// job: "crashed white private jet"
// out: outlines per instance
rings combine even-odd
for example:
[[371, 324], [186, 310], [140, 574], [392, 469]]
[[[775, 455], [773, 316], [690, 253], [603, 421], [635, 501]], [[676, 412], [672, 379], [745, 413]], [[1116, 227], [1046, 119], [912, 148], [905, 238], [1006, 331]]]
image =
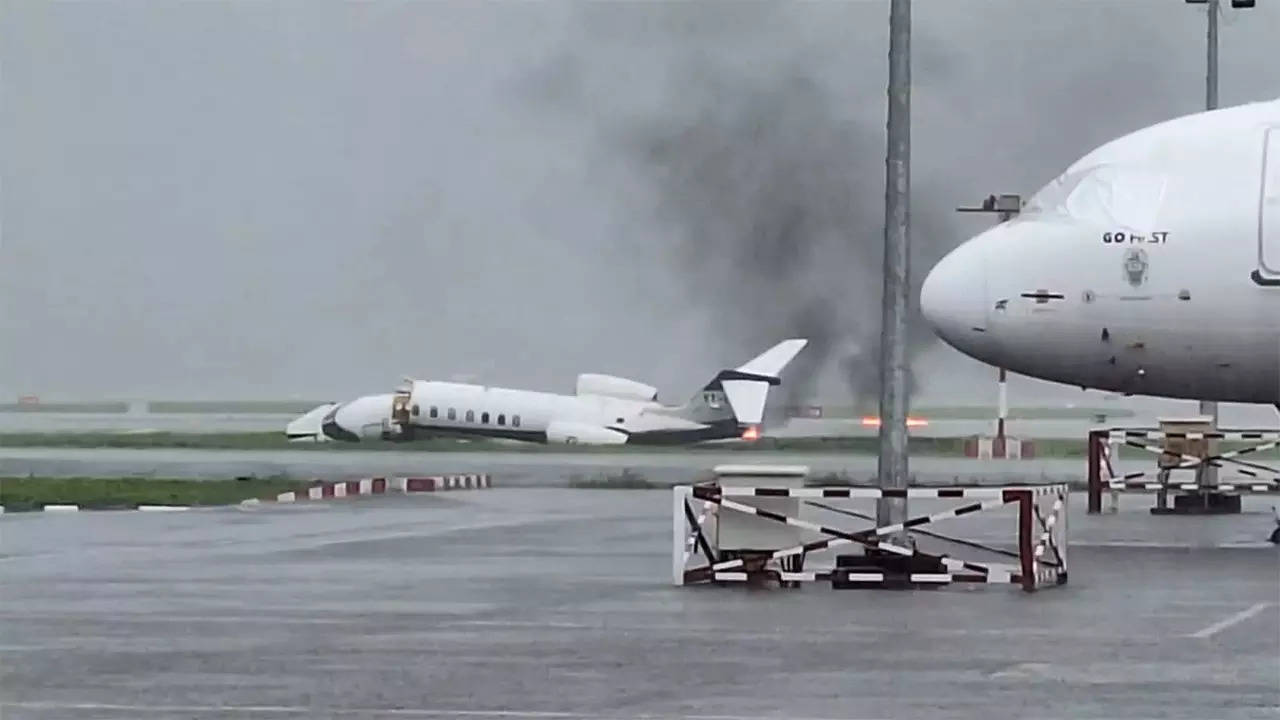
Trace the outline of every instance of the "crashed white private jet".
[[414, 381], [394, 393], [364, 396], [350, 402], [322, 404], [289, 424], [285, 434], [293, 440], [358, 442], [364, 439], [407, 440], [425, 436], [498, 438], [548, 444], [618, 445], [667, 445], [758, 436], [769, 387], [780, 384], [779, 373], [808, 344], [806, 339], [786, 339], [738, 368], [722, 370], [695, 395], [680, 407], [659, 403], [656, 388], [640, 382], [609, 375], [589, 373], [578, 375], [575, 395], [570, 395], [441, 381]]

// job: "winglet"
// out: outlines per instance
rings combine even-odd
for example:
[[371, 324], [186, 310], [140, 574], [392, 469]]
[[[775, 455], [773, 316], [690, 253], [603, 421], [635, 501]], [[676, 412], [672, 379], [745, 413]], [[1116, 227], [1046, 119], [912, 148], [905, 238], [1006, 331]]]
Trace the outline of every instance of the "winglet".
[[741, 373], [771, 377], [777, 377], [782, 370], [807, 344], [809, 340], [796, 338], [782, 341], [735, 369]]

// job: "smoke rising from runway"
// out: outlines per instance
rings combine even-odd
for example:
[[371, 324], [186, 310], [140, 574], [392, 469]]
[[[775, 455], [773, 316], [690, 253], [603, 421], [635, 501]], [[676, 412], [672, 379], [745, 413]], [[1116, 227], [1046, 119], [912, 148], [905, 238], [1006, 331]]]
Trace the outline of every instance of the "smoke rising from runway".
[[[602, 53], [585, 39], [618, 34], [636, 18], [588, 9], [581, 20], [587, 31], [567, 44], [573, 48], [545, 67], [542, 87], [556, 89], [549, 104], [592, 119], [599, 164], [625, 168], [643, 194], [612, 209], [651, 238], [665, 279], [687, 304], [686, 311], [700, 326], [699, 338], [715, 345], [721, 357], [744, 358], [786, 337], [808, 337], [810, 344], [786, 371], [783, 386], [769, 397], [772, 418], [788, 406], [823, 400], [872, 412], [878, 407], [884, 222], [885, 87], [878, 77], [844, 85], [828, 52], [812, 52], [801, 40], [812, 35], [781, 25], [767, 6], [720, 8], [736, 34], [727, 41], [722, 18], [708, 19], [704, 10], [671, 5], [644, 13], [662, 19], [645, 26], [644, 44], [663, 48], [665, 70], [649, 102], [617, 112], [600, 100], [611, 89], [601, 81], [590, 87], [592, 68]], [[913, 187], [912, 285], [918, 286], [925, 271], [953, 244], [959, 232], [945, 225], [952, 201], [918, 178]], [[911, 292], [908, 362], [934, 341], [918, 312]], [[938, 57], [925, 52], [926, 87], [947, 75]], [[909, 372], [909, 395], [918, 385]], [[775, 40], [757, 45], [755, 38]]]
[[[681, 74], [696, 80], [679, 84], [665, 106], [688, 109], [679, 115], [657, 114], [626, 129], [623, 149], [651, 180], [660, 220], [677, 240], [669, 264], [695, 304], [706, 310], [708, 323], [729, 342], [747, 350], [790, 336], [809, 337], [811, 344], [790, 369], [778, 398], [785, 405], [814, 401], [818, 374], [831, 365], [848, 387], [849, 401], [868, 410], [878, 402], [884, 212], [883, 125], [863, 125], [834, 111], [835, 100], [819, 83], [799, 72], [762, 75], [717, 75], [712, 82], [703, 82], [704, 72]], [[937, 242], [948, 234], [931, 231], [927, 223], [916, 229], [913, 250], [915, 265], [928, 267], [941, 250]], [[909, 358], [932, 341], [913, 306]], [[918, 189], [915, 193], [927, 208], [942, 205]], [[917, 225], [931, 217], [928, 210], [916, 214]]]

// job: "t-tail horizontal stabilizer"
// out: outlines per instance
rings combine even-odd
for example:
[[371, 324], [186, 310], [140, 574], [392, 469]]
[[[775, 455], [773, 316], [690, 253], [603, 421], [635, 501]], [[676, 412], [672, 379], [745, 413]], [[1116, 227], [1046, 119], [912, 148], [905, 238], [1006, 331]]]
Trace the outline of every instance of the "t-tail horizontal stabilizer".
[[780, 384], [780, 373], [808, 343], [807, 339], [789, 339], [779, 343], [753, 359], [733, 370], [724, 370], [715, 378], [720, 384], [739, 424], [755, 425], [762, 422], [769, 387]]

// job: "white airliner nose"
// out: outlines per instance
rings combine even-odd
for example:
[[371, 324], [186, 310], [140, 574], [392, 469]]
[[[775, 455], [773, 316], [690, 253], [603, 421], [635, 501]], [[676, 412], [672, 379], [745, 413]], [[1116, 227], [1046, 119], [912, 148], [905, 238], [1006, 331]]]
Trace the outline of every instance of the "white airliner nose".
[[927, 275], [922, 285], [920, 296], [920, 305], [922, 312], [937, 334], [958, 349], [969, 347], [979, 339], [975, 336], [985, 331], [987, 322], [986, 265], [981, 240], [975, 239], [964, 243], [943, 258]]

